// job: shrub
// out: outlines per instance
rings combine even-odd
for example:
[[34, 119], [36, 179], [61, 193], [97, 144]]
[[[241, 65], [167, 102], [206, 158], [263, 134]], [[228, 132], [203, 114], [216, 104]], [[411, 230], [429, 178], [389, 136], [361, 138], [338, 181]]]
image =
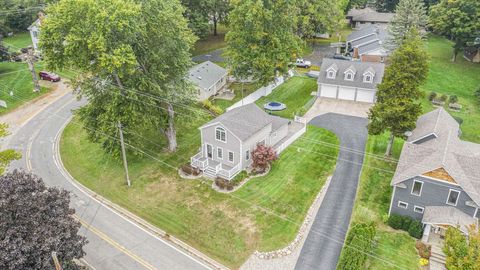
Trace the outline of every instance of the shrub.
[[402, 224], [401, 229], [405, 231], [408, 231], [412, 222], [413, 222], [413, 219], [407, 216], [402, 216]]
[[457, 103], [458, 101], [458, 97], [456, 95], [452, 95], [451, 97], [450, 95], [449, 102], [450, 103]]
[[414, 220], [412, 220], [408, 229], [408, 231], [409, 235], [415, 238], [420, 239], [422, 238], [423, 232], [423, 227], [420, 221]]
[[256, 171], [264, 172], [269, 165], [275, 160], [276, 160], [277, 156], [275, 151], [272, 147], [259, 144], [251, 154], [253, 163], [252, 164], [252, 168]]
[[437, 93], [432, 91], [432, 92], [429, 93], [428, 98], [429, 101], [433, 101], [437, 96]]
[[425, 266], [429, 264], [429, 260], [424, 258], [420, 258], [419, 262], [420, 266]]
[[445, 102], [448, 98], [449, 97], [445, 94], [444, 93], [441, 97], [440, 95], [440, 101]]
[[429, 259], [431, 255], [431, 246], [424, 243], [420, 241], [417, 241], [415, 247], [416, 245], [416, 248], [420, 257], [427, 259]]
[[219, 115], [223, 113], [223, 110], [219, 107], [215, 105], [209, 100], [208, 99], [203, 101], [202, 100], [202, 104], [204, 108], [216, 115]]
[[402, 228], [403, 220], [402, 216], [395, 214], [391, 214], [388, 220], [388, 225], [394, 229], [400, 229]]
[[196, 176], [200, 174], [198, 173], [200, 173], [198, 169], [194, 168], [189, 164], [186, 164], [181, 167], [181, 168], [184, 173], [188, 175], [191, 175]]
[[343, 250], [338, 264], [337, 269], [364, 269], [368, 254], [372, 254], [374, 246], [374, 239], [376, 232], [375, 224], [373, 223], [362, 223], [352, 224], [352, 226], [345, 241], [345, 246]]

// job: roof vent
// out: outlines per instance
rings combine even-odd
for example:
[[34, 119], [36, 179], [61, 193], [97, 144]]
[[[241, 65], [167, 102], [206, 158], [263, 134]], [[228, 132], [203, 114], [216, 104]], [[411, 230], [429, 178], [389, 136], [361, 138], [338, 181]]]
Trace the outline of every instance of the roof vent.
[[202, 80], [202, 77], [198, 76], [197, 78], [200, 80]]

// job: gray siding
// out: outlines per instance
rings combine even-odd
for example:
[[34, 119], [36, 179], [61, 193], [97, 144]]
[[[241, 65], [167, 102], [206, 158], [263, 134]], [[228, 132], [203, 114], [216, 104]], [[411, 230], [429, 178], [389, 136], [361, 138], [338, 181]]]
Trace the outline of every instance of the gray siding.
[[[273, 146], [288, 135], [288, 124], [285, 124], [279, 128], [271, 134], [270, 139], [270, 146]], [[274, 137], [273, 135], [274, 135], [273, 133], [276, 133]]]
[[258, 143], [265, 139], [265, 143], [270, 146], [270, 141], [271, 123], [263, 128], [254, 135], [244, 142], [241, 155], [244, 162], [243, 163], [242, 167], [243, 169], [248, 167], [251, 163], [251, 159], [250, 158], [247, 162], [246, 157], [246, 151], [250, 149], [250, 153], [253, 151]]
[[[391, 211], [392, 214], [397, 214], [407, 216], [421, 220], [424, 214], [414, 212], [414, 205], [422, 207], [429, 206], [451, 206], [451, 205], [446, 204], [450, 188], [461, 192], [457, 203], [456, 208], [471, 216], [474, 216], [476, 208], [466, 205], [466, 201], [473, 201], [463, 190], [460, 186], [451, 184], [442, 180], [441, 182], [423, 177], [416, 177], [403, 182], [407, 186], [404, 188], [396, 187], [392, 200]], [[414, 180], [418, 180], [423, 182], [422, 190], [420, 196], [413, 195], [411, 193]], [[408, 208], [405, 209], [398, 207], [398, 202], [401, 201], [408, 203]]]
[[[241, 143], [239, 139], [237, 138], [225, 128], [221, 125], [217, 124], [218, 125], [213, 125], [205, 128], [201, 130], [202, 142], [202, 146], [203, 156], [207, 157], [206, 156], [206, 144], [209, 144], [213, 146], [213, 160], [217, 161], [221, 163], [232, 167], [239, 163], [240, 159], [240, 153]], [[216, 140], [215, 135], [215, 129], [220, 126], [226, 130], [226, 142]], [[223, 150], [223, 159], [219, 159], [217, 156], [217, 150], [220, 146]], [[234, 154], [234, 163], [228, 161], [228, 151], [232, 151]]]

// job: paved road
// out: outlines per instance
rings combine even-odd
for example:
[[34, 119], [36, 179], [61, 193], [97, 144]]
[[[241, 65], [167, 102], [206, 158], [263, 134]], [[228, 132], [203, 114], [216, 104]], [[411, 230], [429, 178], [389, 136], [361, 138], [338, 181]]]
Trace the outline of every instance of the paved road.
[[[367, 137], [367, 119], [330, 113], [313, 118], [309, 123], [316, 126], [328, 129], [336, 134], [340, 140], [341, 150], [340, 150], [335, 171], [325, 197], [315, 219], [301, 252], [295, 267], [296, 270], [335, 270], [349, 224], [356, 193], [360, 173], [363, 162], [363, 153], [358, 153], [364, 151]], [[358, 151], [347, 150], [347, 148]]]
[[218, 49], [205, 54], [192, 57], [192, 60], [197, 63], [206, 62], [204, 61], [220, 62], [224, 62], [225, 60], [223, 56], [224, 49]]
[[77, 108], [81, 105], [71, 94], [67, 94], [37, 115], [14, 135], [9, 143], [9, 148], [15, 148], [23, 154], [22, 160], [14, 162], [11, 167], [29, 170], [43, 178], [47, 185], [60, 187], [72, 192], [71, 205], [76, 210], [76, 214], [80, 219], [83, 226], [80, 233], [86, 235], [89, 241], [85, 248], [86, 253], [85, 260], [97, 270], [150, 269], [173, 269], [184, 270], [209, 269], [204, 264], [165, 241], [142, 229], [130, 221], [114, 212], [79, 189], [60, 168], [57, 154], [56, 140], [59, 136], [59, 132], [71, 116], [71, 110]]

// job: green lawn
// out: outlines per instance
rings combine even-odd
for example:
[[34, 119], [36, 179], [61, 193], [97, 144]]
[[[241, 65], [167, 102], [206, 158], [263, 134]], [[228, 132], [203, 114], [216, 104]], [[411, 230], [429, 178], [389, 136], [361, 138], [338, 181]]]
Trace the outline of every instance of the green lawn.
[[269, 95], [258, 100], [256, 103], [259, 107], [263, 108], [263, 105], [271, 101], [275, 101], [284, 103], [287, 107], [285, 110], [277, 112], [272, 112], [272, 114], [288, 118], [293, 118], [295, 113], [300, 112], [302, 107], [311, 99], [311, 92], [316, 91], [317, 87], [317, 82], [315, 79], [307, 77], [294, 76], [277, 88]]
[[[61, 153], [63, 162], [70, 173], [80, 182], [96, 192], [147, 220], [153, 224], [184, 241], [229, 267], [237, 268], [256, 250], [266, 251], [284, 247], [294, 239], [309, 207], [328, 177], [333, 172], [338, 149], [317, 144], [313, 145], [304, 140], [299, 140], [283, 152], [267, 176], [253, 179], [233, 194], [222, 194], [212, 190], [210, 180], [185, 180], [178, 177], [176, 171], [151, 159], [129, 156], [130, 177], [133, 183], [132, 188], [127, 188], [124, 182], [122, 163], [104, 153], [99, 145], [89, 142], [80, 124], [75, 118], [66, 128], [61, 140]], [[148, 136], [152, 143], [143, 147], [159, 159], [177, 167], [188, 162], [190, 157], [198, 150], [200, 140], [197, 127], [209, 119], [200, 117], [194, 121], [178, 126], [178, 138], [180, 149], [176, 154], [168, 154], [163, 151], [166, 143], [157, 133], [142, 132], [142, 136]], [[310, 126], [304, 137], [338, 144], [338, 140], [331, 132]], [[321, 156], [303, 149], [321, 152], [333, 157]]]
[[[244, 98], [256, 90], [260, 87], [258, 84], [254, 83], [245, 83], [242, 87], [242, 83], [231, 83], [228, 87], [233, 90], [234, 90], [235, 95], [234, 99], [230, 100], [226, 100], [218, 99], [212, 100], [213, 104], [218, 106], [224, 110], [242, 99], [242, 95]], [[243, 96], [242, 93], [242, 88], [243, 90]]]
[[17, 33], [10, 37], [7, 37], [3, 39], [3, 43], [12, 51], [17, 51], [22, 48], [28, 47], [28, 46], [32, 45], [31, 37], [29, 32], [24, 32], [20, 33]]
[[214, 50], [220, 49], [226, 47], [225, 36], [227, 30], [226, 26], [219, 24], [217, 29], [218, 35], [214, 37], [213, 33], [208, 36], [205, 40], [198, 40], [195, 44], [192, 53], [193, 56], [205, 54]]
[[[19, 106], [48, 92], [49, 89], [45, 87], [41, 87], [41, 91], [38, 93], [33, 93], [33, 85], [31, 73], [28, 69], [27, 64], [14, 62], [0, 62], [0, 100], [6, 101], [8, 108], [0, 108], [0, 114], [4, 114], [11, 111]], [[9, 95], [11, 91], [14, 95]]]
[[[451, 62], [452, 50], [452, 43], [446, 39], [442, 37], [434, 35], [430, 35], [426, 43], [430, 58], [430, 68], [427, 83], [421, 88], [427, 95], [429, 92], [434, 91], [440, 94], [457, 95], [459, 99], [459, 103], [463, 106], [462, 112], [454, 112], [445, 107], [452, 115], [462, 118], [464, 120], [461, 126], [462, 132], [462, 139], [470, 141], [480, 143], [480, 132], [479, 128], [480, 118], [480, 104], [475, 100], [474, 93], [480, 86], [480, 64], [471, 63], [465, 60], [460, 52], [457, 58], [456, 62]], [[425, 112], [435, 109], [425, 97], [422, 102]]]

